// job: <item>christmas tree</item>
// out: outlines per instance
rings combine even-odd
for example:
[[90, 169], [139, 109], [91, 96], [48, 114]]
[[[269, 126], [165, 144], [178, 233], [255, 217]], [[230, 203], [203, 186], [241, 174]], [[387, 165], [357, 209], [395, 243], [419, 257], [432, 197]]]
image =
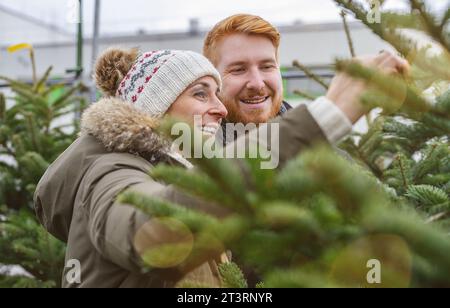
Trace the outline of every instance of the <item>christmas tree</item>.
[[[224, 159], [194, 159], [195, 171], [161, 165], [151, 172], [152, 177], [173, 185], [191, 195], [230, 209], [232, 215], [221, 219], [161, 200], [127, 191], [119, 198], [123, 203], [132, 204], [155, 218], [171, 217], [188, 228], [195, 238], [191, 254], [177, 266], [182, 270], [189, 269], [226, 249], [231, 250], [244, 266], [251, 266], [260, 275], [262, 287], [425, 287], [450, 286], [450, 243], [448, 218], [450, 213], [450, 154], [449, 141], [450, 129], [449, 54], [448, 20], [450, 8], [440, 18], [430, 13], [422, 1], [411, 0], [408, 14], [381, 12], [381, 23], [371, 23], [368, 18], [370, 11], [357, 1], [335, 0], [341, 7], [365, 24], [377, 35], [389, 43], [412, 64], [412, 71], [409, 77], [389, 76], [349, 60], [336, 60], [336, 69], [368, 82], [370, 89], [361, 99], [368, 109], [378, 107], [383, 111], [374, 121], [369, 120], [370, 127], [367, 133], [352, 136], [339, 145], [353, 156], [354, 163], [340, 157], [327, 145], [316, 146], [301, 154], [279, 170], [260, 170], [260, 159], [247, 159], [237, 164], [233, 161]], [[440, 49], [439, 53], [429, 54], [430, 47], [418, 47], [411, 38], [405, 38], [403, 29], [413, 29], [427, 35]], [[142, 258], [176, 251], [175, 243], [163, 247], [152, 247]], [[241, 272], [232, 264], [223, 274], [242, 282]], [[241, 282], [236, 285], [247, 286]]]
[[[32, 202], [34, 191], [38, 182], [51, 162], [71, 144], [76, 137], [78, 129], [76, 121], [69, 117], [83, 108], [84, 99], [76, 94], [85, 88], [80, 84], [69, 86], [60, 83], [51, 85], [48, 80], [52, 69], [51, 66], [39, 80], [35, 76], [31, 84], [0, 76], [0, 80], [6, 81], [13, 93], [12, 98], [0, 93], [0, 266], [0, 287], [55, 287], [60, 285], [61, 275], [64, 265], [65, 245], [47, 233], [38, 222], [35, 216]], [[17, 275], [8, 274], [9, 265], [20, 265], [25, 272]], [[33, 69], [33, 76], [37, 75]], [[34, 56], [32, 59], [34, 69]]]
[[[376, 34], [390, 43], [412, 64], [411, 76], [407, 79], [385, 76], [373, 71], [363, 68], [357, 64], [338, 60], [336, 64], [337, 69], [369, 82], [373, 85], [372, 89], [362, 97], [362, 102], [371, 108], [378, 107], [384, 111], [369, 127], [369, 131], [362, 136], [354, 135], [341, 145], [383, 182], [396, 190], [397, 195], [408, 200], [422, 214], [431, 221], [448, 226], [448, 201], [450, 173], [450, 152], [449, 148], [450, 122], [449, 110], [450, 98], [449, 86], [450, 76], [444, 69], [450, 66], [450, 48], [447, 23], [449, 18], [447, 10], [440, 20], [430, 13], [422, 1], [410, 1], [411, 14], [403, 15], [392, 13], [381, 13], [381, 24], [372, 24], [361, 18]], [[434, 42], [435, 46], [429, 45], [422, 47], [406, 36], [406, 29], [418, 31], [428, 34], [429, 42]], [[354, 13], [356, 17], [370, 14], [357, 4], [346, 1], [336, 1], [340, 5]]]

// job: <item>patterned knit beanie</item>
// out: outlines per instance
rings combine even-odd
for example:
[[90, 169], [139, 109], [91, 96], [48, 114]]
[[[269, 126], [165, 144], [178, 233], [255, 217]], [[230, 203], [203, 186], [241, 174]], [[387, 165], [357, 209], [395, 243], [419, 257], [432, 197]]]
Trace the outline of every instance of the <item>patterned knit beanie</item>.
[[97, 85], [106, 95], [118, 97], [133, 104], [139, 109], [155, 117], [160, 117], [164, 115], [171, 105], [185, 89], [198, 79], [207, 76], [213, 77], [221, 88], [221, 76], [207, 58], [195, 52], [176, 50], [163, 50], [147, 52], [139, 55], [137, 49], [125, 50], [115, 48], [107, 50], [97, 61], [94, 79]]

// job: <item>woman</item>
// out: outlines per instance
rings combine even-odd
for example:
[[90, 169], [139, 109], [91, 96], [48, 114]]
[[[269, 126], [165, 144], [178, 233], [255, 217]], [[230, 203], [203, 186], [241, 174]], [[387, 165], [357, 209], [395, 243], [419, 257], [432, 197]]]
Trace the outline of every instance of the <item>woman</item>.
[[[143, 272], [141, 255], [154, 243], [164, 243], [167, 229], [171, 229], [170, 221], [156, 221], [133, 207], [120, 204], [115, 200], [118, 194], [129, 189], [198, 209], [220, 217], [227, 214], [224, 209], [189, 198], [170, 186], [166, 186], [151, 179], [147, 174], [156, 164], [163, 163], [192, 167], [181, 155], [170, 150], [167, 141], [154, 131], [162, 117], [169, 115], [191, 122], [194, 116], [201, 116], [203, 124], [199, 128], [212, 136], [227, 112], [217, 96], [221, 83], [219, 74], [207, 59], [195, 52], [166, 50], [149, 52], [138, 56], [137, 50], [126, 50], [112, 49], [103, 54], [96, 64], [95, 83], [107, 96], [85, 110], [82, 119], [80, 136], [48, 169], [39, 183], [35, 193], [35, 208], [40, 221], [50, 233], [67, 243], [66, 263], [62, 284], [66, 287], [168, 287], [179, 286], [184, 281], [193, 281], [198, 285], [219, 286], [217, 262], [227, 262], [227, 257], [223, 254], [186, 273], [177, 268], [178, 254], [173, 263], [159, 259], [149, 272]], [[272, 149], [272, 155], [279, 155], [280, 166], [314, 142], [327, 141], [325, 136], [306, 106], [302, 105], [289, 111], [273, 122], [279, 125], [279, 134], [271, 136], [272, 144], [279, 144], [278, 149]], [[232, 146], [248, 143], [249, 135], [238, 138]], [[81, 266], [81, 271], [77, 272], [77, 265]], [[265, 130], [264, 124], [258, 129]], [[184, 228], [177, 226], [177, 231]]]
[[[116, 204], [115, 197], [130, 186], [139, 191], [139, 185], [144, 183], [146, 193], [190, 205], [189, 200], [171, 188], [151, 180], [147, 172], [158, 163], [189, 165], [179, 154], [171, 151], [168, 143], [154, 131], [161, 117], [169, 115], [191, 122], [195, 115], [202, 117], [202, 129], [208, 134], [213, 134], [227, 114], [226, 109], [217, 97], [221, 82], [219, 74], [208, 60], [199, 54], [189, 51], [166, 50], [149, 52], [139, 55], [137, 50], [109, 49], [97, 60], [95, 78], [96, 84], [107, 96], [89, 107], [82, 116], [80, 137], [51, 165], [41, 180], [35, 194], [35, 207], [40, 221], [56, 237], [68, 243], [66, 255], [66, 265], [79, 261], [81, 277], [74, 275], [71, 267], [66, 268], [62, 283], [64, 287], [157, 287], [174, 286], [182, 275], [166, 269], [167, 264], [146, 274], [141, 271], [141, 261], [134, 244], [135, 238], [142, 228], [152, 229], [147, 224], [149, 218], [135, 208]], [[200, 279], [203, 284], [218, 284], [216, 262], [211, 260], [187, 275]], [[213, 214], [220, 215], [220, 209], [215, 209]]]

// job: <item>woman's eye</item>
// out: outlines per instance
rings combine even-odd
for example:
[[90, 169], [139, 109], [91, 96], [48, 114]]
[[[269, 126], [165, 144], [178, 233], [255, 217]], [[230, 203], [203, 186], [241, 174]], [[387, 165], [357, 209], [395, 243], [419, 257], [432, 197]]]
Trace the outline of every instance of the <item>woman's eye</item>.
[[204, 92], [198, 92], [193, 95], [195, 96], [203, 99], [207, 97], [207, 94]]

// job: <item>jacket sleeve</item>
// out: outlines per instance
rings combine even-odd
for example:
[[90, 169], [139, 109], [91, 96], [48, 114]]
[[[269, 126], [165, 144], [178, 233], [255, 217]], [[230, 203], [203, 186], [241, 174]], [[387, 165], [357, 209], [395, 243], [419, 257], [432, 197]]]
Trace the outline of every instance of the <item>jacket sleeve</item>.
[[[290, 110], [266, 124], [260, 125], [258, 129], [258, 134], [247, 134], [240, 137], [234, 142], [227, 145], [227, 149], [234, 147], [238, 148], [242, 147], [246, 144], [257, 144], [257, 147], [268, 148], [271, 152], [271, 156], [272, 166], [269, 167], [279, 168], [284, 166], [286, 162], [298, 155], [302, 151], [317, 143], [329, 143], [324, 133], [314, 117], [304, 104]], [[268, 138], [256, 138], [256, 137], [267, 134]], [[267, 145], [264, 140], [267, 140]]]
[[[130, 154], [129, 160], [124, 162], [128, 155], [112, 154], [107, 154], [94, 164], [85, 178], [85, 182], [81, 186], [82, 210], [88, 221], [88, 227], [87, 232], [91, 241], [96, 249], [102, 256], [125, 269], [132, 271], [138, 271], [137, 257], [134, 252], [133, 246], [133, 238], [140, 225], [149, 219], [140, 211], [132, 207], [126, 205], [122, 205], [115, 202], [116, 197], [123, 191], [130, 187], [149, 181], [149, 177], [140, 166], [131, 163], [136, 161]], [[118, 164], [116, 160], [123, 160], [123, 163]], [[143, 161], [142, 167], [146, 165]]]
[[[126, 154], [107, 154], [94, 165], [86, 176], [88, 185], [81, 185], [85, 188], [82, 192], [83, 204], [82, 208], [88, 218], [88, 234], [96, 250], [105, 258], [125, 269], [138, 273], [141, 269], [142, 261], [135, 248], [134, 243], [136, 234], [145, 225], [149, 227], [149, 217], [139, 210], [129, 205], [119, 203], [116, 199], [119, 194], [126, 190], [130, 190], [151, 196], [178, 203], [190, 208], [195, 208], [218, 217], [227, 215], [228, 211], [221, 207], [191, 197], [170, 186], [165, 185], [151, 179], [148, 174], [149, 164], [139, 157]], [[114, 161], [112, 169], [110, 163]], [[153, 227], [153, 231], [158, 230]]]

